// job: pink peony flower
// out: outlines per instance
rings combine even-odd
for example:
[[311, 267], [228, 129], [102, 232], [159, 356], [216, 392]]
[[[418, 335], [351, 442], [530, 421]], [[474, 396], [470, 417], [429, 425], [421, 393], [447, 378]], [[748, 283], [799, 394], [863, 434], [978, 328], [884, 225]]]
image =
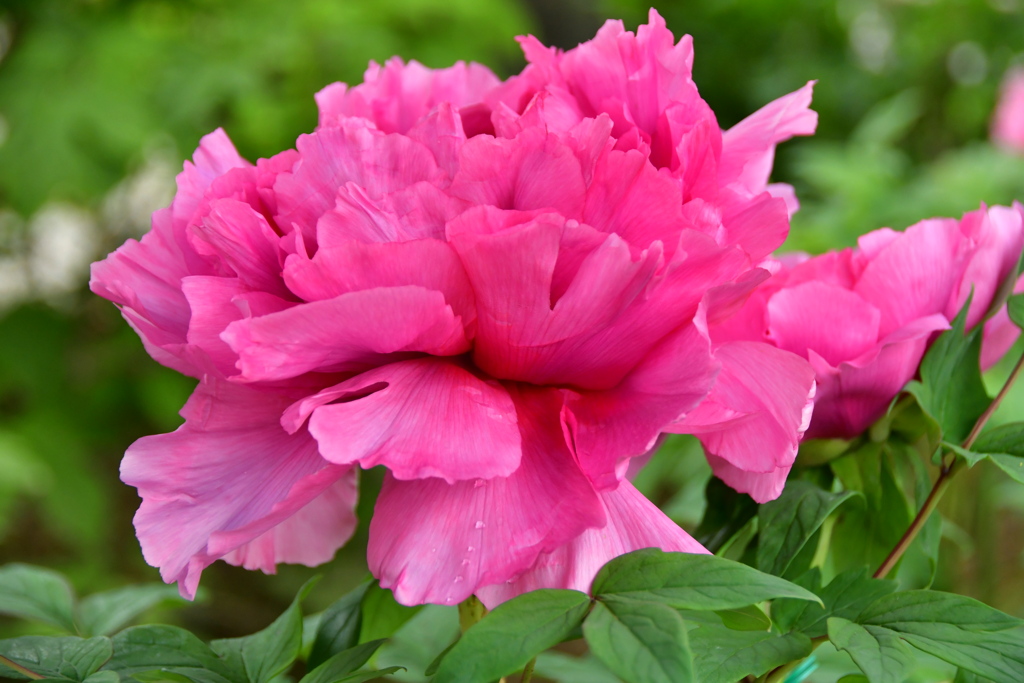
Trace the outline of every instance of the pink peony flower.
[[221, 130], [207, 136], [180, 177], [173, 205], [154, 215], [153, 230], [94, 266], [92, 289], [118, 304], [154, 359], [201, 380], [176, 433], [143, 438], [126, 453], [121, 475], [144, 499], [134, 522], [147, 560], [191, 597], [203, 568], [218, 559], [271, 572], [277, 562], [325, 562], [353, 531], [356, 469], [383, 465], [387, 471], [370, 527], [370, 570], [402, 603], [456, 603], [477, 592], [490, 604], [537, 586], [585, 588], [599, 566], [619, 554], [645, 546], [700, 553], [705, 551], [623, 479], [630, 459], [649, 450], [663, 431], [698, 432], [716, 458], [734, 469], [777, 476], [791, 465], [813, 394], [813, 370], [799, 357], [760, 342], [710, 344], [706, 324], [728, 314], [766, 273], [757, 264], [786, 237], [787, 203], [765, 190], [775, 143], [814, 128], [809, 86], [772, 104], [723, 135], [690, 79], [690, 38], [677, 43], [654, 12], [636, 36], [610, 21], [595, 40], [563, 54], [524, 40], [531, 67], [504, 85], [478, 64], [434, 71], [395, 60], [371, 68], [360, 86], [331, 85], [317, 96], [321, 125], [290, 150], [252, 165], [240, 158]]
[[[1011, 207], [981, 208], [956, 219], [932, 219], [920, 222], [901, 233], [885, 228], [861, 236], [858, 249], [829, 253], [813, 258], [795, 257], [777, 264], [778, 272], [752, 296], [738, 315], [710, 328], [712, 340], [753, 339], [766, 341], [808, 359], [816, 372], [818, 386], [813, 417], [806, 435], [811, 438], [854, 438], [883, 415], [894, 396], [914, 377], [927, 347], [937, 331], [946, 329], [974, 291], [966, 322], [969, 328], [981, 322], [1003, 282], [1014, 271], [1024, 243], [1024, 209], [1018, 203]], [[990, 365], [1010, 347], [1017, 336], [1002, 326], [998, 317], [988, 321], [983, 349], [983, 364]]]
[[994, 142], [1008, 150], [1019, 152], [1024, 152], [1024, 69], [1016, 68], [1008, 72], [1004, 79], [1001, 95], [992, 120], [991, 129], [991, 136]]

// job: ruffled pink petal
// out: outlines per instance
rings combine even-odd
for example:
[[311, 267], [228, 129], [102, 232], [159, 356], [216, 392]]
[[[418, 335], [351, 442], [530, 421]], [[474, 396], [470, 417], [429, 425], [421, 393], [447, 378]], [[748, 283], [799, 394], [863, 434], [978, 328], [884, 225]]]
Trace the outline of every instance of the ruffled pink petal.
[[[815, 395], [814, 371], [806, 361], [793, 354], [762, 343], [740, 341], [723, 344], [713, 352], [722, 367], [712, 392], [703, 403], [666, 431], [697, 434], [707, 452], [729, 463], [738, 470], [768, 475], [777, 481], [780, 468], [787, 471], [794, 461], [799, 443], [809, 423]], [[771, 499], [760, 486], [735, 478], [723, 480], [741, 492], [750, 493], [760, 503]]]
[[442, 479], [403, 481], [387, 475], [371, 521], [368, 554], [369, 567], [383, 587], [392, 589], [401, 604], [439, 603], [456, 604], [474, 593], [482, 586], [506, 581], [531, 566], [541, 552], [549, 552], [580, 534], [584, 529], [605, 524], [601, 501], [577, 466], [564, 441], [558, 417], [562, 402], [557, 391], [510, 386], [509, 391], [515, 403], [523, 447], [521, 467], [509, 477], [446, 484]]
[[316, 443], [305, 431], [290, 435], [279, 426], [280, 415], [294, 397], [263, 393], [221, 381], [203, 381], [181, 412], [187, 422], [174, 433], [145, 437], [131, 445], [121, 465], [122, 481], [137, 488], [143, 501], [134, 521], [147, 563], [160, 568], [164, 581], [178, 583], [184, 597], [193, 598], [202, 570], [215, 560], [267, 533], [315, 500], [351, 469], [327, 463], [318, 453]]
[[[282, 563], [316, 566], [330, 561], [338, 550], [350, 539], [357, 526], [355, 511], [358, 495], [358, 470], [353, 469], [292, 516], [259, 536], [227, 553], [222, 559], [231, 564], [251, 570], [260, 570], [269, 574], [275, 573], [277, 564]], [[229, 534], [218, 534], [218, 539], [224, 541]]]
[[184, 246], [185, 237], [184, 230], [202, 204], [208, 190], [215, 181], [233, 169], [251, 167], [250, 163], [241, 157], [224, 131], [219, 128], [201, 139], [200, 144], [193, 156], [194, 163], [185, 162], [183, 172], [177, 176], [177, 190], [171, 208], [171, 212], [175, 228], [175, 236], [180, 245]]
[[872, 245], [875, 240], [873, 234], [860, 238], [872, 253], [867, 256], [870, 260], [853, 290], [881, 311], [879, 334], [883, 338], [911, 321], [946, 309], [962, 271], [967, 246], [962, 238], [957, 221], [933, 219], [916, 224], [878, 248]]
[[[1005, 304], [992, 318], [985, 323], [980, 361], [982, 370], [986, 370], [994, 365], [1009, 351], [1020, 335], [1020, 329], [1010, 320]], [[1014, 288], [1014, 294], [1024, 293], [1024, 276], [1020, 276]]]
[[672, 334], [650, 352], [619, 386], [602, 392], [579, 392], [566, 390], [566, 406], [563, 412], [563, 421], [581, 467], [599, 490], [614, 489], [619, 483], [623, 467], [630, 457], [641, 455], [650, 450], [659, 436], [668, 426], [705, 398], [713, 384], [718, 368], [711, 355], [709, 341], [692, 323]]
[[766, 191], [772, 196], [781, 199], [785, 202], [788, 214], [790, 218], [799, 210], [800, 204], [792, 185], [785, 183], [771, 183], [766, 186]]
[[540, 555], [532, 567], [513, 579], [478, 589], [476, 595], [490, 609], [522, 593], [543, 588], [561, 588], [589, 592], [592, 581], [601, 567], [616, 557], [640, 549], [654, 547], [669, 552], [681, 552], [707, 554], [707, 550], [657, 508], [628, 482], [624, 481], [616, 489], [599, 494], [608, 522], [602, 527], [588, 529], [575, 538], [555, 550]]
[[731, 203], [723, 213], [722, 224], [725, 229], [727, 243], [740, 245], [749, 256], [752, 263], [758, 263], [783, 244], [789, 232], [789, 214], [784, 200], [778, 199], [765, 192], [747, 201]]
[[373, 200], [421, 181], [441, 183], [446, 175], [437, 166], [436, 160], [430, 150], [404, 136], [395, 134], [387, 135], [373, 128], [369, 122], [361, 119], [342, 119], [337, 127], [323, 128], [312, 134], [300, 136], [296, 144], [300, 157], [292, 172], [279, 174], [273, 188], [277, 198], [276, 222], [282, 230], [290, 230], [297, 226], [308, 244], [316, 244], [316, 224], [321, 215], [334, 207], [338, 190], [347, 183], [355, 183]]
[[322, 457], [337, 464], [359, 463], [365, 470], [382, 463], [397, 479], [406, 480], [436, 477], [446, 480], [449, 484], [464, 480], [510, 476], [520, 465], [521, 445], [515, 407], [506, 390], [495, 381], [479, 378], [457, 364], [444, 360], [431, 358], [396, 362], [361, 374], [302, 402], [297, 408], [297, 419], [312, 408], [308, 431], [317, 439]]
[[419, 352], [444, 356], [461, 354], [469, 348], [461, 321], [445, 302], [442, 293], [415, 286], [402, 286], [349, 292], [331, 299], [302, 304], [280, 312], [230, 323], [221, 338], [239, 355], [238, 367], [241, 381], [266, 381], [295, 377], [309, 371], [342, 372], [363, 370], [386, 361], [388, 354]]
[[949, 323], [942, 314], [933, 314], [909, 323], [882, 341], [873, 349], [858, 357], [834, 366], [813, 351], [809, 351], [809, 359], [816, 372], [818, 387], [813, 417], [807, 432], [807, 438], [852, 438], [858, 435], [884, 414], [892, 400], [915, 374], [933, 333], [949, 328]]
[[769, 336], [778, 347], [806, 358], [808, 351], [812, 350], [833, 365], [858, 357], [877, 344], [881, 314], [877, 307], [867, 302], [854, 292], [825, 282], [811, 281], [776, 292], [767, 303]]
[[719, 457], [710, 452], [706, 452], [706, 457], [714, 475], [720, 479], [735, 490], [750, 495], [755, 501], [765, 502], [777, 499], [782, 492], [792, 465], [781, 466], [767, 472], [756, 472], [748, 471], [734, 465], [727, 460]]
[[407, 65], [398, 56], [388, 60], [384, 66], [371, 62], [364, 76], [364, 82], [350, 89], [340, 83], [331, 84], [316, 95], [320, 127], [337, 126], [342, 119], [355, 116], [369, 119], [380, 129], [388, 133], [405, 133], [437, 106], [447, 102], [456, 108], [484, 101], [488, 92], [500, 84], [500, 80], [486, 67], [480, 64], [459, 62], [445, 69], [430, 69], [412, 59]]
[[327, 248], [323, 244], [312, 259], [297, 254], [287, 257], [283, 275], [288, 288], [298, 296], [307, 301], [330, 299], [349, 292], [384, 287], [414, 285], [443, 293], [446, 301], [467, 327], [471, 327], [476, 317], [473, 291], [458, 256], [447, 242], [431, 239], [402, 242], [388, 242], [366, 243], [354, 241], [332, 241]]
[[810, 81], [802, 88], [770, 103], [723, 133], [721, 162], [719, 168], [719, 180], [723, 186], [735, 186], [755, 195], [765, 190], [774, 160], [775, 145], [798, 135], [812, 135], [817, 127], [817, 113], [809, 108], [815, 81]]
[[1012, 207], [995, 206], [989, 209], [984, 208], [965, 214], [960, 224], [961, 231], [972, 244], [972, 251], [954, 295], [945, 310], [946, 317], [953, 320], [973, 291], [967, 322], [968, 329], [977, 324], [989, 309], [997, 292], [1016, 267], [1024, 247], [1024, 209], [1018, 202]]

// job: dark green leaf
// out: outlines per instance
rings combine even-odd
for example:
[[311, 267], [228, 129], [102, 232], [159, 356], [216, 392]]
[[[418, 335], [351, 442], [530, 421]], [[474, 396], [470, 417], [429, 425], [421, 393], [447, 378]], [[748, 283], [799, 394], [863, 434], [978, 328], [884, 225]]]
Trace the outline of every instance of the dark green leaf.
[[130, 676], [141, 683], [192, 683], [192, 680], [186, 676], [166, 670], [161, 670], [157, 670], [136, 672]]
[[308, 582], [302, 587], [289, 607], [270, 626], [255, 634], [240, 638], [213, 641], [210, 646], [234, 670], [242, 669], [249, 683], [266, 683], [288, 669], [297, 658], [301, 649], [303, 620], [300, 603], [312, 588], [316, 579]]
[[337, 680], [335, 683], [363, 683], [381, 678], [405, 669], [400, 666], [393, 666], [378, 670], [358, 672], [354, 673]]
[[83, 633], [87, 635], [109, 635], [121, 629], [142, 613], [161, 602], [170, 600], [177, 601], [182, 600], [176, 587], [155, 584], [153, 585], [130, 586], [92, 595], [82, 601], [79, 608], [79, 622]]
[[596, 596], [612, 595], [639, 600], [649, 600], [662, 603], [677, 609], [722, 610], [745, 607], [769, 599], [787, 597], [816, 601], [816, 596], [791, 582], [765, 574], [745, 565], [710, 555], [679, 553], [667, 553], [654, 548], [648, 548], [617, 557], [602, 568], [594, 579], [591, 592]]
[[782, 576], [793, 560], [830, 514], [841, 504], [856, 494], [852, 492], [830, 493], [806, 481], [794, 480], [789, 482], [778, 499], [761, 505], [758, 513], [761, 532], [758, 543], [756, 565], [760, 570], [776, 576]]
[[524, 594], [500, 605], [480, 621], [467, 630], [443, 658], [437, 670], [436, 683], [487, 683], [519, 670], [539, 653], [559, 643], [578, 626], [585, 616], [590, 605], [589, 597], [577, 591], [546, 589]]
[[[880, 598], [896, 591], [898, 585], [894, 581], [875, 579], [867, 575], [867, 569], [849, 570], [838, 575], [825, 587], [817, 592], [825, 606], [814, 603], [801, 602], [790, 604], [801, 609], [788, 619], [788, 628], [800, 631], [813, 638], [825, 635], [827, 631], [827, 618], [834, 617], [854, 620], [870, 605]], [[777, 608], [786, 609], [791, 605], [772, 603], [772, 612], [774, 617]]]
[[768, 631], [771, 627], [771, 620], [759, 607], [753, 605], [745, 607], [726, 610], [719, 610], [715, 612], [721, 619], [723, 624], [729, 629], [743, 631]]
[[590, 653], [577, 657], [556, 650], [552, 650], [538, 655], [534, 672], [539, 676], [562, 683], [621, 683], [620, 679], [616, 676], [599, 660]]
[[145, 674], [159, 669], [188, 678], [196, 683], [245, 683], [244, 671], [233, 671], [216, 654], [212, 649], [185, 629], [164, 625], [149, 625], [130, 628], [115, 635], [112, 639], [114, 655], [103, 669], [117, 672], [123, 677]]
[[684, 683], [697, 680], [694, 675], [693, 656], [689, 647], [685, 624], [678, 612], [664, 604], [606, 596], [596, 603], [584, 623], [583, 632], [592, 653], [596, 656], [617, 675], [630, 683]]
[[395, 600], [391, 591], [380, 587], [377, 583], [373, 583], [366, 591], [361, 604], [361, 623], [359, 635], [359, 642], [363, 642], [390, 637], [420, 610], [422, 606], [409, 607], [400, 604]]
[[990, 683], [990, 680], [963, 669], [958, 669], [957, 674], [953, 682], [954, 683]]
[[975, 422], [991, 402], [982, 381], [979, 363], [982, 325], [965, 334], [965, 322], [970, 300], [968, 300], [954, 321], [951, 329], [943, 333], [933, 344], [922, 361], [920, 368], [920, 380], [909, 383], [906, 390], [917, 398], [922, 408], [938, 422], [942, 430], [943, 439], [951, 443], [959, 443], [967, 436]]
[[[784, 632], [793, 630], [795, 623], [800, 619], [809, 603], [803, 600], [785, 598], [773, 600], [770, 606], [770, 613], [772, 621]], [[821, 588], [821, 573], [819, 568], [815, 567], [810, 569], [803, 574], [793, 579], [794, 583], [820, 596]]]
[[914, 655], [908, 645], [890, 629], [874, 626], [862, 626], [842, 618], [832, 617], [827, 620], [828, 637], [836, 648], [847, 652], [871, 683], [904, 683], [913, 666]]
[[1018, 482], [1024, 483], [1024, 422], [1013, 422], [989, 429], [982, 433], [970, 450], [947, 444], [949, 448], [958, 454], [972, 466], [982, 459], [988, 459]]
[[1024, 329], [1024, 294], [1016, 294], [1009, 297], [1007, 301], [1007, 310], [1010, 320], [1019, 328]]
[[351, 648], [358, 643], [362, 621], [362, 602], [372, 582], [367, 581], [332, 604], [322, 615], [311, 652], [307, 664], [310, 668], [315, 668], [335, 654]]
[[704, 517], [694, 534], [695, 538], [712, 553], [716, 553], [756, 515], [758, 506], [749, 495], [737, 492], [715, 476], [708, 481], [705, 493], [707, 505]]
[[738, 632], [716, 625], [703, 625], [689, 632], [689, 642], [694, 653], [695, 679], [701, 683], [733, 683], [747, 676], [759, 676], [777, 667], [810, 654], [812, 645], [808, 637], [799, 633], [780, 635], [767, 632]]
[[22, 564], [9, 564], [0, 568], [0, 614], [42, 621], [58, 627], [69, 633], [76, 633], [74, 618], [74, 599], [72, 589], [64, 577], [54, 571]]
[[120, 683], [120, 677], [115, 672], [109, 671], [97, 671], [86, 678], [83, 683]]
[[954, 665], [1001, 683], [1019, 683], [1024, 677], [1024, 622], [967, 597], [935, 591], [916, 590], [896, 593], [883, 597], [868, 607], [857, 621], [866, 626], [879, 626], [891, 630], [913, 646]]
[[458, 637], [436, 656], [426, 668], [424, 672], [425, 676], [433, 676], [436, 672], [443, 660], [458, 641]]
[[343, 651], [331, 657], [302, 678], [300, 683], [335, 683], [363, 666], [385, 641], [382, 639], [365, 643]]
[[[83, 681], [98, 670], [110, 659], [112, 652], [111, 641], [107, 638], [101, 637], [95, 638], [27, 636], [8, 640], [0, 640], [0, 655], [33, 672], [48, 678], [65, 679], [78, 682]], [[0, 676], [19, 678], [25, 677], [0, 664]]]

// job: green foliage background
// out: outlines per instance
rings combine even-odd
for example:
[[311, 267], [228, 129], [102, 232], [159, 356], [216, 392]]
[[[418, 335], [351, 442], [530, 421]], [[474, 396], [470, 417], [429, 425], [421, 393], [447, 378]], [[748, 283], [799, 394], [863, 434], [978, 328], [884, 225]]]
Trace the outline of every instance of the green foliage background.
[[[142, 561], [130, 522], [138, 498], [116, 478], [119, 457], [135, 437], [173, 429], [192, 382], [153, 363], [111, 305], [85, 292], [85, 271], [64, 289], [45, 288], [23, 269], [34, 248], [38, 217], [53, 207], [75, 206], [93, 227], [92, 259], [146, 227], [130, 197], [150, 177], [157, 197], [203, 134], [221, 125], [249, 158], [274, 154], [316, 124], [313, 93], [335, 79], [358, 83], [367, 61], [398, 54], [439, 68], [459, 59], [482, 61], [504, 77], [523, 66], [514, 35], [530, 32], [566, 48], [591, 36], [605, 16], [622, 17], [631, 29], [647, 17], [645, 1], [399, 0], [0, 0], [0, 427], [0, 563], [17, 560], [60, 568], [83, 593], [156, 577]], [[820, 113], [819, 135], [780, 148], [775, 179], [794, 183], [804, 207], [794, 220], [790, 248], [815, 251], [853, 244], [857, 235], [885, 225], [899, 228], [932, 215], [958, 215], [979, 205], [1024, 199], [1024, 159], [992, 147], [987, 127], [1005, 69], [1024, 60], [1024, 4], [1016, 0], [713, 0], [657, 3], [673, 32], [695, 35], [695, 81], [725, 127], [811, 79], [817, 79], [814, 108]], [[1024, 616], [1024, 496], [998, 468], [983, 463], [965, 474], [944, 503], [943, 556], [937, 587], [972, 595], [1013, 614]], [[175, 617], [210, 638], [247, 634], [280, 614], [310, 570], [285, 567], [278, 581], [218, 563], [203, 576], [209, 599]], [[637, 483], [675, 519], [693, 531], [705, 513], [706, 465], [690, 443], [674, 440]], [[359, 582], [364, 573], [365, 528], [326, 570], [326, 577], [309, 600], [322, 606]], [[1022, 418], [1024, 396], [1018, 389], [996, 419]], [[364, 476], [363, 520], [369, 518], [377, 475]], [[995, 387], [1009, 370], [1000, 365], [986, 378]], [[0, 620], [0, 637], [21, 627]]]

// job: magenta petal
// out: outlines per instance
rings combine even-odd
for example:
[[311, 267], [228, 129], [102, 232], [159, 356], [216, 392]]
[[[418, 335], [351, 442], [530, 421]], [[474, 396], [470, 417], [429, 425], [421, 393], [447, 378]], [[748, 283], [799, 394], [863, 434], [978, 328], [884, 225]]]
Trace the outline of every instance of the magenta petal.
[[540, 555], [532, 567], [512, 580], [483, 587], [475, 593], [489, 609], [522, 593], [543, 588], [562, 588], [589, 592], [594, 577], [602, 566], [616, 557], [640, 549], [652, 547], [666, 551], [708, 554], [707, 550], [657, 508], [628, 482], [623, 481], [615, 490], [602, 492], [600, 498], [605, 511], [607, 522], [603, 527], [591, 528], [557, 549]]
[[989, 309], [998, 290], [1017, 266], [1024, 242], [1024, 208], [1018, 202], [1012, 207], [995, 206], [989, 209], [983, 208], [964, 215], [960, 223], [961, 231], [971, 243], [973, 248], [954, 296], [945, 310], [947, 318], [954, 319], [973, 291], [970, 310], [967, 319], [967, 327], [971, 328], [978, 323]]
[[720, 479], [735, 490], [750, 495], [754, 500], [762, 503], [776, 499], [782, 493], [792, 465], [780, 466], [769, 472], [754, 472], [748, 471], [734, 465], [725, 459], [708, 452], [706, 456], [714, 474]]
[[[257, 569], [269, 574], [275, 573], [277, 564], [282, 563], [316, 566], [330, 561], [340, 547], [344, 545], [355, 531], [357, 520], [354, 512], [358, 496], [358, 470], [352, 469], [296, 513], [256, 538], [227, 553], [223, 558], [226, 562], [252, 570]], [[237, 532], [218, 532], [212, 536], [220, 544], [230, 545]]]
[[387, 354], [406, 352], [422, 352], [437, 355], [456, 355], [469, 350], [462, 324], [440, 292], [412, 286], [404, 286], [350, 292], [331, 299], [304, 304], [273, 314], [238, 321], [229, 325], [222, 337], [239, 356], [238, 367], [243, 381], [264, 381], [295, 377], [309, 371], [336, 372], [359, 370], [384, 361]]
[[257, 539], [313, 502], [350, 469], [325, 462], [319, 455], [315, 441], [305, 432], [289, 435], [279, 425], [280, 416], [291, 399], [211, 379], [202, 383], [181, 412], [187, 422], [173, 433], [141, 438], [130, 447], [121, 465], [122, 481], [137, 488], [143, 501], [134, 521], [147, 563], [159, 567], [165, 582], [178, 582], [183, 595], [193, 597], [203, 568], [240, 546]]
[[387, 475], [370, 526], [368, 554], [369, 567], [383, 587], [392, 589], [401, 604], [437, 603], [454, 605], [476, 592], [483, 585], [504, 582], [530, 567], [540, 553], [551, 551], [580, 534], [586, 528], [605, 524], [599, 498], [577, 467], [565, 443], [558, 419], [561, 402], [557, 391], [510, 387], [509, 391], [515, 401], [523, 448], [521, 467], [508, 477], [449, 484], [438, 478], [405, 481]]
[[877, 308], [852, 291], [820, 281], [812, 281], [789, 288], [783, 289], [772, 296], [767, 305], [769, 320], [769, 337], [779, 347], [807, 358], [807, 350], [812, 350], [834, 365], [861, 355], [877, 343], [881, 314]]
[[394, 363], [369, 371], [321, 393], [325, 403], [337, 396], [353, 396], [343, 401], [314, 408], [309, 421], [309, 431], [317, 440], [323, 458], [338, 464], [359, 463], [365, 470], [382, 463], [396, 479], [404, 480], [439, 477], [451, 484], [461, 480], [510, 476], [520, 465], [521, 445], [515, 407], [506, 390], [497, 382], [480, 379], [458, 365], [441, 359], [418, 359]]
[[647, 452], [665, 429], [703, 399], [712, 387], [718, 367], [711, 357], [709, 341], [692, 323], [672, 334], [651, 351], [618, 387], [600, 392], [578, 392], [565, 390], [567, 395], [564, 419], [581, 467], [599, 490], [614, 489], [619, 483], [618, 471], [625, 460]]
[[[987, 370], [1000, 360], [1010, 349], [1020, 335], [1020, 329], [1009, 318], [1005, 304], [992, 318], [985, 323], [983, 335], [983, 342], [980, 361], [982, 370]], [[1024, 275], [1017, 280], [1014, 290], [1015, 294], [1024, 293]]]
[[[795, 458], [799, 442], [810, 421], [815, 393], [814, 373], [808, 362], [793, 354], [762, 343], [741, 341], [722, 344], [713, 354], [723, 367], [707, 400], [667, 431], [697, 434], [707, 452], [746, 472], [776, 476], [780, 468], [788, 470]], [[755, 495], [760, 488], [747, 484], [737, 490]], [[765, 502], [770, 498], [764, 497], [757, 502]]]

